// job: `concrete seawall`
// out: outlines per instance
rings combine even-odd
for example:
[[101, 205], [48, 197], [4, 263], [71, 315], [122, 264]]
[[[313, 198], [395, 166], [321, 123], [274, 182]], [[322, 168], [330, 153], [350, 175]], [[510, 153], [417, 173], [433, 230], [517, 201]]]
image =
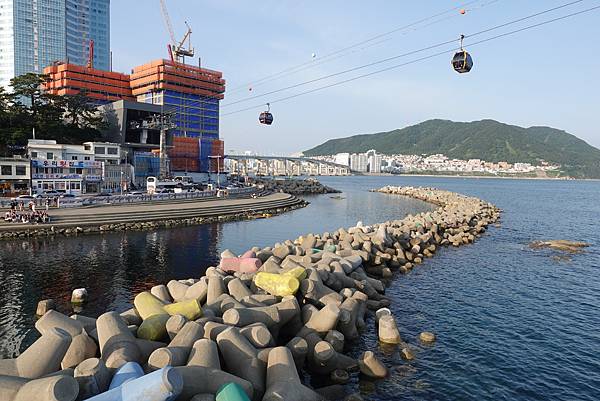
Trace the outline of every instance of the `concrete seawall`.
[[55, 209], [51, 210], [51, 223], [35, 225], [18, 223], [0, 222], [0, 239], [7, 239], [19, 237], [44, 236], [61, 234], [66, 235], [115, 231], [149, 229], [239, 220], [252, 218], [255, 213], [278, 214], [307, 205], [305, 201], [292, 195], [283, 193], [276, 193], [257, 198], [184, 200], [154, 203], [125, 204], [121, 205], [106, 205], [83, 208]]
[[[405, 359], [414, 359], [410, 345], [401, 339], [402, 331], [388, 307], [393, 300], [386, 296], [387, 278], [398, 278], [434, 255], [440, 247], [467, 245], [486, 233], [486, 227], [499, 219], [500, 211], [492, 205], [478, 199], [430, 188], [386, 187], [378, 190], [384, 196], [408, 196], [439, 205], [436, 210], [372, 225], [358, 223], [354, 226], [320, 234], [311, 233], [264, 248], [254, 247], [239, 255], [227, 250], [222, 252], [220, 265], [207, 269], [204, 276], [157, 285], [135, 296], [132, 309], [120, 314], [108, 311], [96, 319], [76, 315], [69, 317], [53, 310], [47, 311], [35, 324], [42, 337], [16, 359], [0, 360], [0, 393], [10, 391], [15, 395], [6, 399], [23, 400], [31, 387], [51, 389], [48, 380], [62, 381], [62, 393], [54, 399], [73, 401], [76, 397], [112, 400], [107, 393], [118, 392], [126, 399], [140, 399], [146, 388], [154, 392], [153, 400], [227, 399], [244, 401], [284, 400], [288, 401], [363, 400], [356, 388], [341, 385], [349, 382], [351, 376], [361, 375], [372, 380], [385, 380], [390, 370], [378, 358], [379, 349], [375, 348], [355, 358], [345, 353], [362, 338], [365, 330], [375, 330], [382, 345], [397, 348]], [[329, 386], [313, 389], [300, 380], [299, 371], [329, 378]], [[434, 348], [436, 334], [423, 331], [418, 340]], [[41, 399], [46, 399], [44, 391], [37, 391]]]

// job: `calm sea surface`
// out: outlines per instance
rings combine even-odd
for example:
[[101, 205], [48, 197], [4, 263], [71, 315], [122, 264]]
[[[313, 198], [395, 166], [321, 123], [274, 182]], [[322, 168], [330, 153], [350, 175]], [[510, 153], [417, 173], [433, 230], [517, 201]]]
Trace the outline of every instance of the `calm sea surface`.
[[[0, 357], [12, 357], [35, 340], [34, 315], [37, 301], [46, 298], [58, 299], [62, 312], [71, 312], [68, 302], [72, 288], [87, 287], [91, 300], [82, 313], [94, 317], [107, 310], [124, 310], [129, 307], [133, 294], [173, 278], [199, 277], [206, 267], [217, 263], [219, 253], [227, 248], [240, 253], [254, 245], [265, 246], [309, 232], [323, 232], [353, 225], [359, 220], [373, 223], [431, 209], [426, 203], [366, 191], [386, 185], [420, 185], [437, 187], [475, 196], [494, 203], [504, 210], [500, 228], [493, 227], [474, 245], [443, 250], [407, 275], [397, 275], [387, 291], [404, 340], [414, 347], [417, 358], [408, 364], [399, 357], [397, 350], [380, 349], [371, 319], [362, 341], [349, 348], [355, 356], [366, 349], [373, 349], [390, 368], [390, 378], [376, 382], [355, 379], [348, 387], [374, 400], [600, 400], [600, 182], [578, 182], [412, 177], [333, 177], [321, 179], [324, 183], [344, 191], [340, 201], [326, 195], [310, 197], [311, 206], [270, 219], [145, 232], [116, 233], [107, 235], [0, 242]], [[529, 250], [527, 243], [540, 239], [567, 239], [588, 241], [593, 245], [583, 254], [571, 256], [571, 260], [556, 260], [554, 252]], [[416, 337], [423, 330], [436, 332], [439, 340], [432, 346], [420, 346]]]

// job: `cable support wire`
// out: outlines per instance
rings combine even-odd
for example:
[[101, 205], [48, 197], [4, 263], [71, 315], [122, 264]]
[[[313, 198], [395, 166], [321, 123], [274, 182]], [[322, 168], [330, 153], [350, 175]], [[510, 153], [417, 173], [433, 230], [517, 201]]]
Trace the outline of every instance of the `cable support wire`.
[[[383, 40], [373, 43], [369, 43], [386, 36], [413, 28], [411, 31], [415, 31], [458, 16], [454, 15], [437, 20], [423, 26], [417, 27], [420, 24], [479, 2], [483, 0], [473, 0], [436, 14], [426, 17], [414, 22], [374, 36], [359, 42], [337, 50], [320, 57], [316, 60], [307, 61], [259, 79], [240, 85], [228, 90], [228, 94], [236, 93], [249, 87], [261, 85], [269, 81], [291, 75], [296, 73], [340, 58], [357, 51], [352, 49], [367, 45], [359, 49], [360, 51], [392, 39]], [[472, 10], [488, 6], [501, 0], [492, 0], [472, 9]], [[352, 50], [352, 52], [345, 54], [348, 50]]]
[[[250, 101], [259, 98], [310, 84], [355, 71], [391, 61], [396, 59], [405, 57], [454, 43], [456, 39], [446, 41], [422, 48], [380, 60], [320, 77], [284, 87], [261, 94], [221, 105], [221, 109], [233, 105]], [[470, 38], [499, 29], [530, 19], [585, 1], [586, 0], [577, 0], [514, 20], [480, 31], [465, 36], [465, 38]]]
[[[337, 86], [357, 80], [413, 64], [447, 54], [451, 54], [461, 49], [459, 48], [454, 48], [445, 50], [403, 63], [394, 65], [344, 80], [336, 82], [292, 95], [276, 99], [269, 102], [271, 104], [282, 102], [301, 96]], [[594, 11], [600, 9], [600, 5], [582, 10], [541, 22], [527, 26], [474, 42], [468, 44], [469, 48], [475, 46], [505, 37], [563, 20], [569, 18]], [[226, 116], [252, 110], [264, 106], [264, 104], [260, 104], [249, 107], [222, 114], [222, 116]], [[464, 37], [466, 38], [475, 36], [472, 34]], [[571, 4], [575, 4], [584, 0], [580, 0]], [[489, 28], [486, 32], [490, 32]]]

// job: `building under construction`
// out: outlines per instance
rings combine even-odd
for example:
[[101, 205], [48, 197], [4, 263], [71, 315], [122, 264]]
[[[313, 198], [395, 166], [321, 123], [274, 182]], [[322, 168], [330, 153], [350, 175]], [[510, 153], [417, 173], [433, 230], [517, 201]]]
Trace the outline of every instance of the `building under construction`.
[[84, 94], [87, 97], [94, 103], [99, 105], [109, 103], [120, 100], [135, 100], [130, 85], [130, 76], [126, 74], [101, 70], [78, 65], [59, 62], [57, 62], [52, 65], [44, 69], [43, 73], [49, 76], [49, 80], [44, 86], [45, 91], [51, 94], [59, 96]]
[[[105, 71], [64, 63], [56, 63], [43, 71], [50, 78], [43, 88], [49, 93], [57, 95], [73, 95], [82, 94], [88, 97], [94, 104], [105, 105], [122, 100], [157, 105], [163, 118], [173, 124], [168, 133], [169, 153], [172, 171], [195, 172], [212, 172], [223, 171], [223, 142], [219, 140], [219, 102], [224, 98], [225, 82], [221, 72], [181, 63], [173, 60], [158, 60], [133, 68], [131, 75]], [[144, 121], [121, 120], [114, 129], [120, 131], [127, 130], [140, 131], [140, 135], [120, 134], [123, 139], [125, 147], [140, 148], [140, 145], [152, 145], [140, 139], [138, 143], [129, 143], [128, 139], [132, 137], [149, 138], [144, 132]]]

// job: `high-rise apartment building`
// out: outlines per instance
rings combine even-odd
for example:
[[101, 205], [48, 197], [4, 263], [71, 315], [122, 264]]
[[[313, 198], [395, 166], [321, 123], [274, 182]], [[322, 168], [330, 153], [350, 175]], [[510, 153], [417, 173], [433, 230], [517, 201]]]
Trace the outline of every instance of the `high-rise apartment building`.
[[90, 52], [90, 41], [94, 40], [94, 68], [108, 70], [110, 66], [110, 0], [0, 0], [0, 85], [6, 87], [12, 78], [29, 72], [40, 73], [55, 61], [68, 61], [73, 64], [86, 65]]

